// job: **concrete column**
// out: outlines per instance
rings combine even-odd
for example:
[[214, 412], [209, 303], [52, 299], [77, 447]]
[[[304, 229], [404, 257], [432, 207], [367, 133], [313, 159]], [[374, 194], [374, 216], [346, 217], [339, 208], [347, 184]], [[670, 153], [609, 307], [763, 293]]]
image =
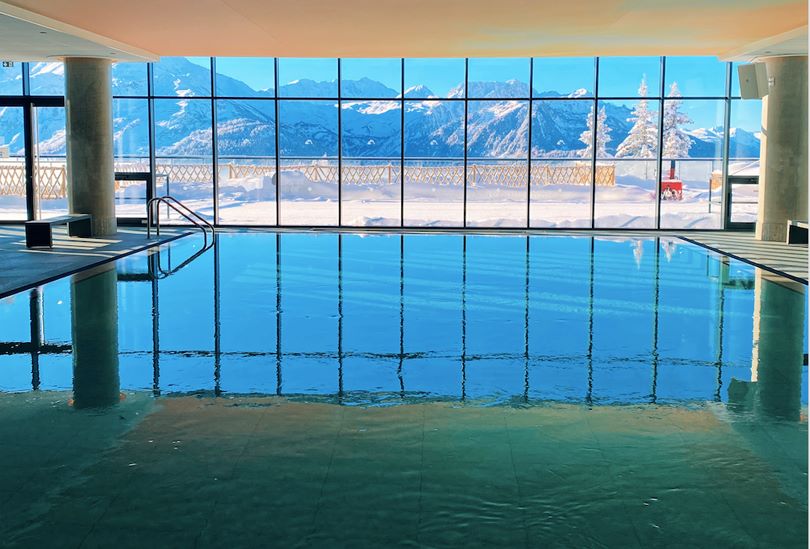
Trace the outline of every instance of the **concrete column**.
[[761, 162], [760, 172], [758, 221], [756, 227], [756, 238], [760, 240], [785, 242], [786, 236], [786, 224], [789, 219], [807, 220], [808, 184], [808, 117], [807, 56], [773, 57], [765, 60], [769, 81], [768, 94], [763, 102]]
[[107, 236], [117, 234], [114, 198], [114, 167], [111, 78], [111, 60], [88, 58], [65, 58], [65, 91], [66, 113], [68, 190], [69, 209], [71, 213], [84, 213], [93, 215], [93, 236]]
[[71, 299], [74, 408], [109, 407], [119, 402], [120, 389], [118, 343], [117, 275], [114, 263], [109, 263], [73, 276], [71, 280]]

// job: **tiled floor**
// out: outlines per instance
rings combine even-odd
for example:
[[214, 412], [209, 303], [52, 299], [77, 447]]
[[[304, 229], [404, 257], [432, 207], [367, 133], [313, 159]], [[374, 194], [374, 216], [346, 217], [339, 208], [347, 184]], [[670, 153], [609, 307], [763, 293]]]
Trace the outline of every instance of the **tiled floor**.
[[72, 238], [68, 236], [65, 227], [54, 228], [54, 246], [50, 249], [28, 249], [25, 245], [25, 233], [23, 224], [0, 226], [0, 297], [31, 286], [39, 282], [67, 274], [161, 242], [170, 240], [186, 233], [183, 229], [163, 230], [161, 236], [147, 240], [145, 229], [133, 227], [122, 227], [114, 237], [92, 238]]
[[64, 419], [40, 430], [38, 444], [21, 431], [21, 452], [35, 450], [60, 459], [43, 458], [34, 475], [3, 502], [3, 537], [11, 546], [32, 547], [56, 539], [61, 547], [311, 547], [410, 546], [441, 547], [754, 546], [797, 547], [807, 543], [806, 424], [777, 427], [745, 416], [729, 418], [723, 404], [682, 408], [667, 406], [588, 407], [573, 405], [518, 407], [436, 403], [370, 408], [294, 402], [280, 398], [163, 398], [151, 403], [134, 394], [111, 415], [98, 412], [68, 413], [67, 403], [54, 394], [40, 413]]

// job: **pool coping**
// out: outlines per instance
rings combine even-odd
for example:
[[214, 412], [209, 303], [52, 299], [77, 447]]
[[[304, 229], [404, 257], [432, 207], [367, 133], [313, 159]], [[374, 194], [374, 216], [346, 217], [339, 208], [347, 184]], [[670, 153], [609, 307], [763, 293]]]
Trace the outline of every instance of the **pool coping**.
[[139, 252], [177, 240], [194, 233], [190, 231], [185, 231], [165, 237], [157, 237], [161, 240], [147, 242], [143, 245], [122, 252], [113, 256], [108, 257], [71, 269], [44, 277], [35, 279], [20, 286], [0, 292], [0, 300], [24, 291], [32, 289], [65, 277], [73, 275], [120, 259]]

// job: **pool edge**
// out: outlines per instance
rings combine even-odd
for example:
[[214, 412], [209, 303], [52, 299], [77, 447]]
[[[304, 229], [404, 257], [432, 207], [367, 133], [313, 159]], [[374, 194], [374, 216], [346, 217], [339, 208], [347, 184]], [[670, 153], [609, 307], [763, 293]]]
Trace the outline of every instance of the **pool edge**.
[[60, 279], [69, 276], [85, 271], [148, 249], [157, 246], [171, 242], [192, 234], [191, 230], [174, 235], [168, 236], [156, 241], [149, 241], [142, 246], [138, 246], [129, 250], [123, 251], [119, 254], [86, 264], [82, 266], [42, 278], [34, 280], [18, 287], [0, 292], [0, 299], [4, 299], [16, 294]]

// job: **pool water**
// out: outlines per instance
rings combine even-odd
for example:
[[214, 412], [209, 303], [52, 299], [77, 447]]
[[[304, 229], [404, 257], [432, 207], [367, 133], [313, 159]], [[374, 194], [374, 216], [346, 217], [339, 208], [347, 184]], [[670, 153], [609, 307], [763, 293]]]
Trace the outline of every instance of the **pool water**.
[[84, 547], [123, 545], [194, 546], [471, 546], [534, 547], [694, 546], [807, 547], [807, 287], [674, 238], [614, 238], [524, 235], [271, 233], [220, 233], [213, 248], [196, 235], [0, 300], [0, 434], [9, 442], [0, 456], [0, 533], [10, 545]]

